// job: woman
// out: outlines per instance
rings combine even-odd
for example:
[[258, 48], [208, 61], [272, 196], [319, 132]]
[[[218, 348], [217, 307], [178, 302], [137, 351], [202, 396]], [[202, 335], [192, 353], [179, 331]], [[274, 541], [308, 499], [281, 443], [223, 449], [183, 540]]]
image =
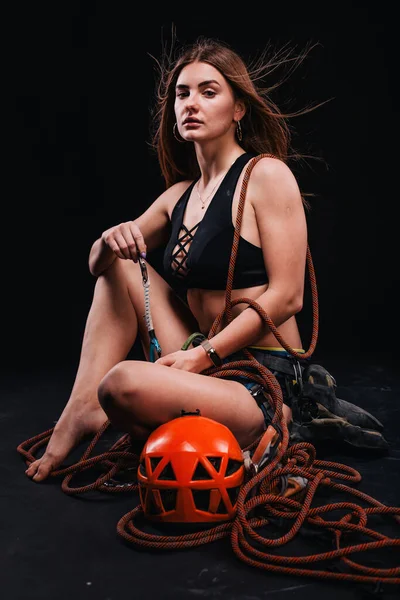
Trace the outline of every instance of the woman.
[[[193, 46], [183, 50], [173, 65], [164, 65], [159, 87], [155, 141], [166, 189], [138, 219], [111, 227], [91, 247], [88, 269], [97, 279], [85, 329], [80, 361], [70, 398], [55, 428], [44, 455], [29, 466], [25, 473], [39, 483], [59, 466], [83, 435], [96, 432], [107, 419], [137, 440], [145, 440], [151, 431], [185, 411], [200, 410], [201, 415], [225, 424], [234, 434], [243, 448], [258, 438], [265, 428], [265, 418], [252, 394], [252, 383], [245, 379], [222, 379], [201, 374], [213, 365], [212, 356], [226, 360], [246, 346], [258, 356], [270, 353], [286, 355], [278, 341], [255, 310], [243, 304], [233, 307], [233, 320], [210, 339], [215, 355], [210, 355], [202, 345], [181, 351], [186, 338], [197, 330], [207, 335], [216, 317], [224, 307], [227, 273], [241, 186], [245, 169], [252, 157], [262, 153], [273, 154], [259, 160], [253, 168], [247, 189], [232, 297], [251, 297], [264, 309], [288, 344], [300, 352], [302, 344], [295, 316], [302, 308], [307, 246], [307, 232], [304, 202], [294, 175], [286, 163], [289, 156], [289, 131], [284, 117], [263, 92], [258, 91], [242, 59], [226, 45], [218, 41], [199, 39]], [[151, 287], [151, 311], [154, 326], [163, 354], [154, 362], [125, 360], [138, 334], [149, 361], [149, 337], [143, 317], [145, 311], [141, 271], [138, 258], [166, 243], [164, 259], [165, 279], [148, 264]], [[284, 417], [288, 423], [291, 418], [290, 406], [284, 404]]]

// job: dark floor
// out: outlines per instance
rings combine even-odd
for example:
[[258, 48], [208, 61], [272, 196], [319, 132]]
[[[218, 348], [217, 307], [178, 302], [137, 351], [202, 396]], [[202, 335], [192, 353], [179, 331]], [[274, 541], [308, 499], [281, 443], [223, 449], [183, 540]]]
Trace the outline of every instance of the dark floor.
[[[117, 521], [139, 503], [136, 495], [89, 494], [75, 497], [64, 494], [55, 478], [46, 483], [34, 484], [24, 474], [24, 462], [15, 449], [19, 443], [53, 426], [67, 399], [74, 373], [60, 365], [60, 369], [28, 373], [9, 373], [3, 376], [1, 387], [2, 463], [1, 467], [2, 529], [1, 599], [6, 600], [78, 600], [82, 599], [117, 600], [128, 598], [178, 600], [197, 598], [216, 598], [226, 600], [258, 600], [269, 596], [301, 599], [322, 597], [326, 600], [340, 596], [341, 600], [375, 597], [397, 599], [400, 587], [386, 584], [379, 589], [372, 584], [350, 583], [270, 573], [244, 563], [233, 552], [229, 538], [197, 547], [180, 550], [155, 551], [134, 546], [122, 540], [116, 530]], [[389, 454], [358, 453], [349, 447], [322, 448], [316, 458], [329, 459], [356, 468], [363, 477], [357, 488], [389, 506], [400, 506], [399, 466], [400, 462], [400, 389], [399, 368], [387, 358], [373, 358], [366, 356], [355, 365], [353, 357], [324, 357], [323, 363], [337, 379], [339, 396], [369, 410], [385, 425], [385, 437], [392, 444]], [[359, 563], [384, 567], [392, 557], [394, 567], [400, 564], [398, 547], [390, 549], [390, 557], [379, 552], [358, 555]], [[296, 552], [302, 555], [319, 551], [313, 540], [298, 534]], [[400, 528], [391, 520], [384, 525], [394, 538], [400, 538]], [[288, 547], [287, 555], [292, 556], [292, 548]]]

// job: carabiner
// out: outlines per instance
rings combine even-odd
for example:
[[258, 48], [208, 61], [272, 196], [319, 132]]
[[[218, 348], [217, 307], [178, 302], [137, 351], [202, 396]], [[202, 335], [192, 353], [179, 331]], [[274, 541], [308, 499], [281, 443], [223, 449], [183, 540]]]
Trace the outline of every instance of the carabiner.
[[141, 270], [143, 282], [143, 284], [146, 284], [148, 280], [148, 275], [147, 268], [145, 260], [141, 257], [139, 257], [139, 263]]
[[292, 364], [294, 372], [294, 379], [293, 381], [294, 385], [294, 389], [296, 389], [296, 395], [297, 395], [302, 392], [303, 387], [302, 370], [300, 363], [296, 358], [292, 357]]

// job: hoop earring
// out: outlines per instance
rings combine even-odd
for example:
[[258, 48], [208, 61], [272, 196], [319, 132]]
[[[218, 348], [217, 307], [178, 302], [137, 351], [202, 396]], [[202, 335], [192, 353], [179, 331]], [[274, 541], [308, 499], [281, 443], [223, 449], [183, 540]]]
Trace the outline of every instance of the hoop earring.
[[179, 138], [176, 133], [177, 123], [176, 121], [173, 127], [173, 134], [176, 140], [180, 143], [184, 143], [186, 141], [182, 138]]
[[241, 123], [240, 125], [240, 120], [238, 120], [237, 123], [236, 127], [236, 131], [237, 137], [239, 141], [242, 141], [243, 137]]

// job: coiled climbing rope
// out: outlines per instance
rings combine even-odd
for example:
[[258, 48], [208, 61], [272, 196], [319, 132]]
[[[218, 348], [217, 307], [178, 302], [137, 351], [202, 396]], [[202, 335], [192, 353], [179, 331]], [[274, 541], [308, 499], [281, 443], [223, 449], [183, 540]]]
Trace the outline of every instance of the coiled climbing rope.
[[[377, 551], [400, 547], [400, 538], [383, 534], [373, 528], [371, 520], [388, 519], [392, 527], [400, 524], [400, 508], [387, 506], [353, 486], [361, 481], [361, 474], [351, 467], [335, 462], [317, 460], [314, 445], [305, 442], [289, 445], [289, 432], [282, 412], [283, 400], [281, 387], [271, 372], [257, 361], [248, 350], [244, 349], [245, 360], [233, 361], [203, 372], [212, 377], [246, 376], [267, 388], [274, 415], [271, 426], [282, 431], [282, 438], [274, 456], [263, 463], [254, 464], [238, 495], [236, 516], [232, 521], [184, 535], [154, 535], [140, 529], [136, 523], [144, 515], [140, 503], [121, 518], [117, 524], [118, 534], [127, 541], [146, 548], [171, 549], [192, 547], [229, 537], [232, 549], [239, 559], [251, 566], [271, 572], [329, 580], [396, 585], [400, 585], [400, 567], [395, 565], [382, 568], [360, 563], [360, 554], [376, 557]], [[129, 483], [118, 484], [118, 475], [127, 470], [133, 475], [140, 459], [132, 449], [130, 435], [124, 434], [107, 451], [94, 456], [95, 447], [111, 424], [107, 421], [96, 434], [79, 461], [71, 466], [53, 471], [51, 477], [62, 477], [61, 489], [68, 494], [81, 494], [95, 489], [101, 492], [122, 493], [137, 491], [138, 486], [134, 476]], [[256, 311], [271, 330], [284, 349], [295, 358], [306, 359], [314, 352], [318, 335], [318, 297], [314, 269], [309, 248], [307, 248], [307, 263], [311, 285], [313, 324], [310, 346], [306, 353], [299, 354], [285, 342], [269, 317], [258, 303], [249, 298], [231, 299], [233, 276], [238, 248], [246, 190], [252, 168], [261, 158], [272, 155], [260, 154], [249, 162], [245, 172], [239, 203], [227, 283], [225, 307], [215, 320], [207, 337], [211, 339], [223, 321], [227, 324], [232, 320], [232, 308], [237, 304], [245, 303]], [[283, 556], [281, 549], [291, 543], [306, 528], [312, 529], [317, 539], [328, 539], [329, 550], [303, 556]], [[16, 449], [29, 464], [36, 459], [35, 454], [49, 442], [53, 428], [22, 442]], [[88, 485], [72, 487], [71, 481], [74, 476], [95, 466], [105, 471], [100, 477]], [[301, 478], [308, 483], [300, 494], [280, 494], [280, 484], [284, 478]], [[320, 503], [327, 491], [343, 495], [343, 500], [325, 504]], [[243, 451], [254, 458], [263, 441], [261, 437]], [[150, 338], [156, 340], [151, 321], [146, 318]], [[394, 552], [385, 554], [385, 560], [393, 560]], [[334, 519], [332, 513], [342, 512], [340, 519]], [[160, 350], [155, 341], [153, 358]], [[149, 307], [149, 294], [145, 287], [147, 303]], [[278, 535], [273, 527], [278, 523]]]

